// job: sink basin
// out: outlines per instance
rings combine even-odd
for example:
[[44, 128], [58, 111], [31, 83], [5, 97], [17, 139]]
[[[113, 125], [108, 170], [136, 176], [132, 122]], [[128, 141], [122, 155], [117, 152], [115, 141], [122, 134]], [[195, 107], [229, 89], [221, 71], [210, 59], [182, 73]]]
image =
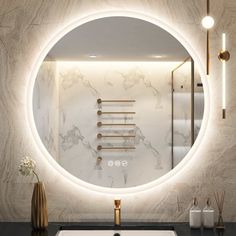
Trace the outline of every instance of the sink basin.
[[85, 225], [73, 225], [61, 226], [59, 231], [56, 236], [177, 236], [176, 231], [175, 233], [174, 227], [166, 225], [160, 225], [150, 224], [142, 225], [138, 223], [137, 224], [133, 224], [129, 225], [127, 224], [119, 226], [109, 225], [100, 224], [94, 225], [89, 224]]

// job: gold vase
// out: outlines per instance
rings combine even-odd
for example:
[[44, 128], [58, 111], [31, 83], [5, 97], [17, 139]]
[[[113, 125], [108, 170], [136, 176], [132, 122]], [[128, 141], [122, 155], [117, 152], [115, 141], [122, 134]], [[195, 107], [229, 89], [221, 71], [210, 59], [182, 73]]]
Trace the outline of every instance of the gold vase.
[[32, 197], [31, 206], [31, 222], [33, 229], [38, 230], [44, 230], [47, 228], [48, 224], [48, 219], [47, 202], [45, 190], [44, 185], [42, 182], [38, 182], [34, 184], [34, 188]]

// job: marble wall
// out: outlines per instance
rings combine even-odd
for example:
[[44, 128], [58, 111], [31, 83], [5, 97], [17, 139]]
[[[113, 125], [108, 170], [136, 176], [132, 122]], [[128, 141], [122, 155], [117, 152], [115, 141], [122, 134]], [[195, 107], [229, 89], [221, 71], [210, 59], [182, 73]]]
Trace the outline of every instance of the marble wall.
[[[189, 42], [201, 61], [202, 65], [205, 65], [205, 43], [206, 33], [200, 24], [201, 19], [205, 14], [205, 0], [164, 0], [152, 1], [136, 0], [130, 1], [118, 0], [93, 0], [89, 1], [77, 0], [38, 1], [34, 0], [1, 0], [0, 5], [0, 47], [1, 51], [0, 62], [0, 182], [0, 221], [30, 221], [30, 202], [34, 179], [21, 177], [16, 170], [20, 159], [26, 154], [32, 156], [37, 162], [37, 170], [41, 179], [45, 182], [48, 199], [50, 221], [78, 221], [95, 220], [100, 221], [113, 219], [113, 196], [93, 191], [77, 185], [64, 178], [62, 174], [50, 165], [34, 140], [27, 118], [27, 88], [32, 69], [41, 51], [58, 31], [77, 19], [103, 11], [134, 11], [157, 18], [173, 28]], [[236, 2], [232, 0], [218, 0], [212, 1], [211, 8], [212, 14], [216, 20], [216, 25], [211, 34], [211, 75], [207, 82], [210, 91], [209, 118], [205, 132], [201, 139], [201, 144], [185, 166], [163, 184], [157, 185], [146, 191], [124, 196], [122, 200], [122, 219], [132, 221], [187, 221], [192, 197], [197, 196], [202, 207], [208, 195], [212, 197], [215, 190], [226, 190], [226, 196], [223, 214], [225, 221], [236, 221], [236, 207], [235, 203], [236, 195], [236, 160], [235, 156], [236, 146], [236, 108], [236, 81], [232, 78], [236, 71], [235, 61], [234, 63], [236, 44]], [[218, 51], [221, 47], [221, 32], [226, 32], [231, 59], [227, 64], [227, 117], [224, 121], [221, 117], [221, 65], [217, 58]]]
[[57, 64], [53, 62], [44, 62], [41, 66], [36, 79], [34, 87], [33, 104], [33, 109], [35, 116], [34, 116], [36, 128], [43, 143], [51, 155], [57, 160], [58, 158], [58, 144], [59, 132], [58, 128], [59, 122], [59, 95], [58, 82], [57, 75], [58, 77], [57, 68]]
[[[68, 171], [75, 176], [87, 182], [106, 187], [127, 187], [140, 185], [154, 180], [171, 170], [171, 71], [183, 62], [44, 62], [37, 77], [34, 92], [34, 108], [34, 116], [39, 135], [51, 155]], [[54, 90], [58, 92], [58, 98], [53, 97], [50, 85], [44, 86], [46, 77], [52, 78], [44, 68], [51, 64], [52, 69], [57, 68], [57, 72], [54, 76]], [[107, 103], [97, 104], [97, 98], [108, 99], [134, 99], [135, 103]], [[112, 114], [97, 116], [97, 110], [106, 111], [132, 111], [136, 114], [126, 115], [116, 115]], [[181, 83], [187, 85], [191, 74], [190, 63], [181, 69], [181, 77], [186, 79]], [[135, 150], [97, 150], [98, 144], [107, 147], [135, 147]], [[97, 122], [110, 123], [134, 123], [136, 126], [109, 126], [97, 127]], [[98, 133], [105, 135], [133, 135], [136, 137], [126, 138], [97, 138]], [[48, 121], [54, 124], [58, 124], [56, 137], [52, 139]], [[176, 130], [181, 137], [190, 130], [183, 125], [180, 129]], [[55, 142], [48, 143], [48, 140], [58, 140], [59, 134], [58, 153], [54, 152]], [[59, 100], [59, 105], [50, 102], [44, 103], [47, 98]], [[184, 107], [185, 112], [190, 112], [190, 107]], [[60, 122], [58, 120], [57, 112], [59, 112]], [[59, 111], [55, 112], [55, 108], [59, 107]]]

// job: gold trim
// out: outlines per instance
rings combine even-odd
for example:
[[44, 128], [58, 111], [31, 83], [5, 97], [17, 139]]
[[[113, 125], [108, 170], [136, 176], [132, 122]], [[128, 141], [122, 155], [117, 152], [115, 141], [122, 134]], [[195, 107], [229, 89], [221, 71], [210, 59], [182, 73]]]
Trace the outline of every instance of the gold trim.
[[207, 15], [211, 14], [210, 13], [210, 0], [207, 0]]
[[207, 39], [206, 48], [207, 46], [206, 53], [206, 74], [209, 75], [210, 69], [210, 32], [211, 31], [207, 30]]
[[183, 62], [172, 70], [172, 74], [174, 72], [187, 62], [187, 61], [191, 59], [191, 57], [186, 57], [188, 58], [185, 58]]

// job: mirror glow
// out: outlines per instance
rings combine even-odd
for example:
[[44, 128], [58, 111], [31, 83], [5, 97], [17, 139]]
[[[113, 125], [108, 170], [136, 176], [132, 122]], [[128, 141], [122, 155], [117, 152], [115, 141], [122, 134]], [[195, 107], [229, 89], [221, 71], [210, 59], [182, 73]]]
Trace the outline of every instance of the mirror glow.
[[[99, 58], [93, 56], [92, 61], [85, 61], [82, 55], [89, 54], [84, 52], [73, 56], [73, 61], [67, 60], [61, 60], [63, 50], [59, 51], [52, 49], [53, 53], [49, 52], [40, 68], [35, 82], [33, 102], [35, 123], [42, 141], [53, 158], [66, 170], [74, 176], [86, 182], [103, 187], [116, 188], [134, 187], [154, 181], [167, 173], [181, 161], [191, 148], [191, 116], [190, 85], [191, 61], [187, 62], [174, 72], [174, 104], [171, 101], [171, 72], [183, 63], [179, 58], [185, 59], [186, 52], [184, 48], [180, 52], [181, 57], [168, 51], [164, 59], [158, 55], [154, 60], [147, 59], [147, 51], [142, 58], [134, 59], [134, 55], [128, 54], [129, 49], [124, 49], [126, 45], [121, 45], [125, 53], [117, 58], [114, 50], [107, 51], [111, 60], [99, 62]], [[195, 139], [200, 129], [204, 105], [202, 87], [196, 86], [201, 83], [199, 73], [195, 70], [195, 114], [196, 119], [194, 129]], [[100, 104], [96, 102], [98, 98], [116, 100], [130, 99], [136, 101], [133, 103], [124, 103], [116, 102]], [[98, 109], [105, 113], [101, 116], [97, 116]], [[96, 126], [100, 121], [105, 127]], [[174, 105], [175, 109], [173, 115], [171, 108]], [[172, 121], [174, 125], [173, 133], [171, 129]], [[102, 134], [102, 138], [98, 138], [98, 134]], [[173, 134], [174, 140], [170, 139]], [[99, 146], [104, 148], [98, 150]]]

